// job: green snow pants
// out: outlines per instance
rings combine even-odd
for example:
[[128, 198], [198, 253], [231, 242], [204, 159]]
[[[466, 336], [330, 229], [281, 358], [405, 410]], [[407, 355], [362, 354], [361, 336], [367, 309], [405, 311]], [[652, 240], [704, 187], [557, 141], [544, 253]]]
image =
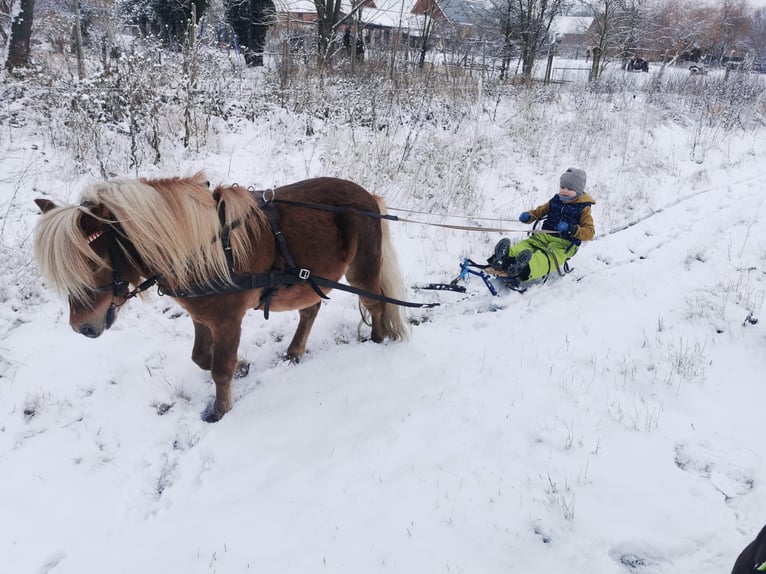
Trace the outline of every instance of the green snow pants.
[[569, 239], [565, 239], [555, 235], [541, 233], [537, 233], [509, 248], [509, 255], [514, 257], [526, 249], [532, 250], [533, 255], [529, 265], [529, 277], [520, 276], [521, 281], [527, 281], [544, 277], [557, 270], [556, 263], [563, 268], [564, 263], [576, 254], [578, 247]]

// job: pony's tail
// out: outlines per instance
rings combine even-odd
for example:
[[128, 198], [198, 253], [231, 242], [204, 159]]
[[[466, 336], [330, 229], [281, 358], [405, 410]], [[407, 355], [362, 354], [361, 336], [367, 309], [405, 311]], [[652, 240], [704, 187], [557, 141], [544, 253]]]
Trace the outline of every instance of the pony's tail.
[[[404, 296], [403, 282], [396, 254], [391, 237], [388, 222], [384, 219], [380, 219], [382, 236], [380, 282], [382, 294], [391, 298], [403, 300]], [[409, 326], [405, 316], [403, 307], [390, 303], [385, 303], [382, 319], [383, 336], [393, 340], [406, 339], [409, 334]], [[387, 210], [383, 197], [375, 196], [381, 214], [385, 214]]]

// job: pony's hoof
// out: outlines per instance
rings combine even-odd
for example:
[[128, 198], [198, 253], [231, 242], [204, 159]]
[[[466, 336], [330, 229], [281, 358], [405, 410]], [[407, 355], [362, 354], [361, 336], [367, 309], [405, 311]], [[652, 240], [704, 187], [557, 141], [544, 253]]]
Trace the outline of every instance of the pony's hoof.
[[219, 421], [223, 417], [225, 413], [221, 413], [216, 411], [214, 407], [211, 405], [203, 412], [201, 417], [204, 422], [209, 423], [215, 423]]
[[233, 377], [233, 378], [238, 379], [246, 377], [249, 373], [250, 367], [250, 363], [244, 360], [240, 360], [237, 364]]
[[296, 364], [300, 363], [301, 357], [299, 356], [294, 356], [289, 354], [285, 354], [283, 357], [284, 361], [289, 363], [292, 364]]

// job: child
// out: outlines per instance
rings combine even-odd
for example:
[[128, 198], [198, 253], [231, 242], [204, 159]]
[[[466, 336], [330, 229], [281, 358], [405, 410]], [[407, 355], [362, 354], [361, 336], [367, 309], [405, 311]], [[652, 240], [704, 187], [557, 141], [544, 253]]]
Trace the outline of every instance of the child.
[[490, 265], [501, 275], [507, 275], [514, 286], [518, 286], [521, 281], [528, 281], [547, 276], [551, 271], [559, 268], [569, 259], [575, 255], [582, 241], [588, 241], [594, 239], [595, 231], [591, 208], [595, 201], [589, 194], [585, 193], [586, 175], [584, 169], [568, 168], [560, 177], [560, 190], [548, 202], [520, 215], [519, 220], [524, 224], [543, 219], [542, 230], [552, 233], [536, 233], [512, 246], [509, 239], [505, 238], [499, 241], [495, 248], [494, 254], [489, 260]]

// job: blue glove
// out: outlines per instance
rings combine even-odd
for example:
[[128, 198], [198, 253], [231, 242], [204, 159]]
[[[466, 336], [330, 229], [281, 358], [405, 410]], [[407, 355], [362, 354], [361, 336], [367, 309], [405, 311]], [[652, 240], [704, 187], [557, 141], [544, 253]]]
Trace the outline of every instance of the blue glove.
[[531, 221], [532, 217], [530, 213], [525, 211], [526, 212], [521, 213], [519, 217], [519, 220], [524, 223], [529, 223], [527, 222]]
[[579, 227], [575, 224], [571, 225], [564, 221], [562, 221], [557, 225], [557, 230], [562, 233], [567, 233], [570, 235], [574, 235], [577, 231]]

